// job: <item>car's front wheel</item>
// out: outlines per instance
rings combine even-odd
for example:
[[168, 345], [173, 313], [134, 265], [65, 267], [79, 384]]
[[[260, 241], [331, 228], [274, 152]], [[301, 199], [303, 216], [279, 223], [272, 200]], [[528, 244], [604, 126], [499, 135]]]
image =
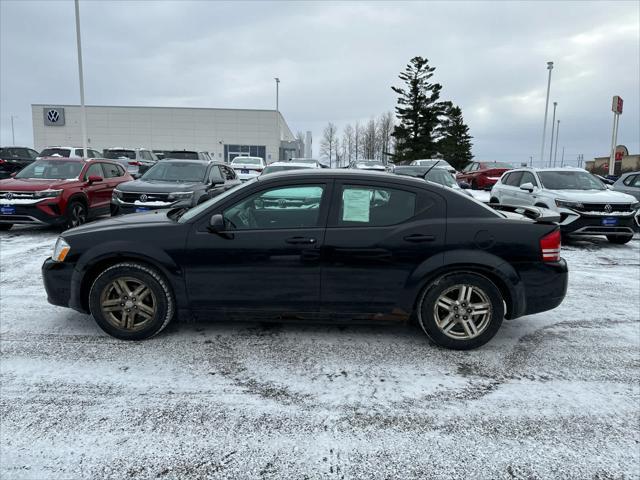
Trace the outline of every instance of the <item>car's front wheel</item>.
[[80, 201], [74, 200], [67, 206], [66, 219], [65, 224], [66, 228], [73, 228], [79, 226], [83, 224], [87, 221], [87, 209], [84, 203]]
[[107, 268], [95, 279], [89, 294], [89, 302], [90, 310], [99, 326], [107, 333], [117, 338], [128, 340], [140, 340], [152, 337], [165, 328], [174, 316], [175, 309], [172, 291], [166, 279], [155, 269], [146, 265], [130, 262], [123, 262]]
[[610, 243], [617, 244], [625, 244], [632, 240], [633, 236], [633, 235], [624, 236], [614, 235], [607, 235], [607, 239]]
[[501, 326], [504, 315], [504, 305], [501, 292], [494, 283], [484, 276], [473, 273], [451, 273], [441, 277], [426, 287], [417, 305], [418, 322], [423, 330], [432, 341], [442, 347], [461, 350], [473, 349], [483, 345], [493, 338]]

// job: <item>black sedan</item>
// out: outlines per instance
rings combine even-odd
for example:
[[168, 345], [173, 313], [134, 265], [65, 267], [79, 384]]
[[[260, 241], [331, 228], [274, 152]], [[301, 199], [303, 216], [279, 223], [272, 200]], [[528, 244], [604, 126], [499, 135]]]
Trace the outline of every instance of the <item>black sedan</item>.
[[323, 319], [348, 321], [405, 322], [414, 319], [436, 344], [454, 349], [470, 349], [484, 344], [496, 334], [503, 320], [553, 309], [563, 301], [567, 286], [567, 264], [560, 257], [560, 232], [557, 224], [514, 214], [503, 214], [447, 188], [418, 179], [354, 170], [309, 169], [259, 177], [188, 210], [178, 208], [104, 220], [64, 232], [58, 240], [52, 256], [43, 264], [43, 276], [50, 303], [92, 314], [101, 328], [116, 338], [138, 340], [156, 335], [173, 319]]
[[155, 209], [162, 209], [180, 207], [189, 208], [212, 198], [241, 183], [237, 178], [233, 169], [221, 163], [196, 160], [164, 160], [151, 167], [140, 179], [121, 184], [112, 192], [111, 209], [112, 214], [140, 213]]

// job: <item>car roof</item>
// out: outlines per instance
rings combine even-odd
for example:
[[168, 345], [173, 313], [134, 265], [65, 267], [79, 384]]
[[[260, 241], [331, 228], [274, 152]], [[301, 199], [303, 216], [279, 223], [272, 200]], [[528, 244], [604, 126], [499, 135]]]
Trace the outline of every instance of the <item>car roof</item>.
[[224, 162], [218, 162], [211, 160], [196, 158], [198, 159], [184, 159], [176, 158], [166, 157], [162, 159], [162, 163], [173, 162], [171, 161], [182, 163], [208, 164], [224, 165]]
[[516, 167], [510, 171], [515, 171], [517, 170], [538, 172], [551, 171], [557, 171], [574, 172], [578, 171], [590, 173], [585, 170], [581, 168], [577, 167], [550, 167], [546, 168], [532, 167]]
[[291, 161], [276, 161], [278, 162], [273, 162], [266, 165], [269, 166], [297, 166], [307, 168], [314, 168], [308, 163], [299, 162]]
[[74, 157], [52, 156], [45, 156], [38, 159], [43, 160], [57, 160], [64, 161], [81, 162], [85, 162], [91, 159], [86, 159], [82, 157]]
[[0, 149], [19, 148], [23, 148], [25, 149], [36, 150], [32, 147], [22, 146], [18, 145], [8, 145], [4, 146], [0, 146]]
[[[312, 179], [315, 177], [323, 178], [361, 180], [378, 180], [395, 182], [399, 181], [408, 182], [415, 185], [415, 178], [413, 177], [394, 175], [387, 172], [355, 169], [321, 169], [309, 168], [307, 169], [301, 169], [282, 172], [275, 172], [264, 177], [257, 177], [259, 181], [274, 180], [278, 178], [285, 178], [289, 180], [296, 178], [304, 179], [308, 178]], [[424, 183], [421, 178], [419, 184]]]

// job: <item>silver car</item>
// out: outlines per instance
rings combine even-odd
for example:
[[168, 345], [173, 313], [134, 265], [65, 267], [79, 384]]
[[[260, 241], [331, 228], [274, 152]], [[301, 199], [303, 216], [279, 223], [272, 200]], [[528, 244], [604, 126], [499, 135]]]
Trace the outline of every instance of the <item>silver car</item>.
[[635, 172], [631, 172], [623, 174], [613, 185], [612, 188], [613, 190], [632, 195], [638, 200], [640, 201], [640, 171]]

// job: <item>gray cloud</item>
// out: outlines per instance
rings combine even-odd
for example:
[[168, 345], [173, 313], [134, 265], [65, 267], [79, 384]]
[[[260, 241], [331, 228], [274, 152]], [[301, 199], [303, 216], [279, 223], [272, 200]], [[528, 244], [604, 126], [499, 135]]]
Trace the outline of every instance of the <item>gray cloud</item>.
[[[282, 78], [280, 107], [292, 130], [313, 130], [317, 153], [322, 127], [330, 120], [341, 126], [394, 108], [396, 99], [390, 88], [409, 59], [417, 54], [427, 57], [437, 69], [435, 79], [443, 85], [443, 97], [460, 105], [474, 137], [475, 157], [519, 162], [538, 155], [543, 118], [547, 60], [555, 61], [551, 99], [559, 102], [560, 147], [566, 146], [566, 158], [573, 161], [579, 152], [587, 158], [608, 153], [610, 139], [612, 94], [625, 98], [625, 112], [621, 120], [619, 140], [635, 152], [640, 151], [639, 127], [640, 9], [637, 2], [473, 2], [345, 3], [323, 2], [128, 2], [83, 0], [81, 6], [86, 98], [88, 104], [100, 104], [274, 108], [274, 75]], [[1, 0], [0, 5], [0, 144], [11, 143], [10, 115], [16, 115], [16, 143], [32, 144], [30, 103], [78, 103], [73, 2], [66, 1]]]

